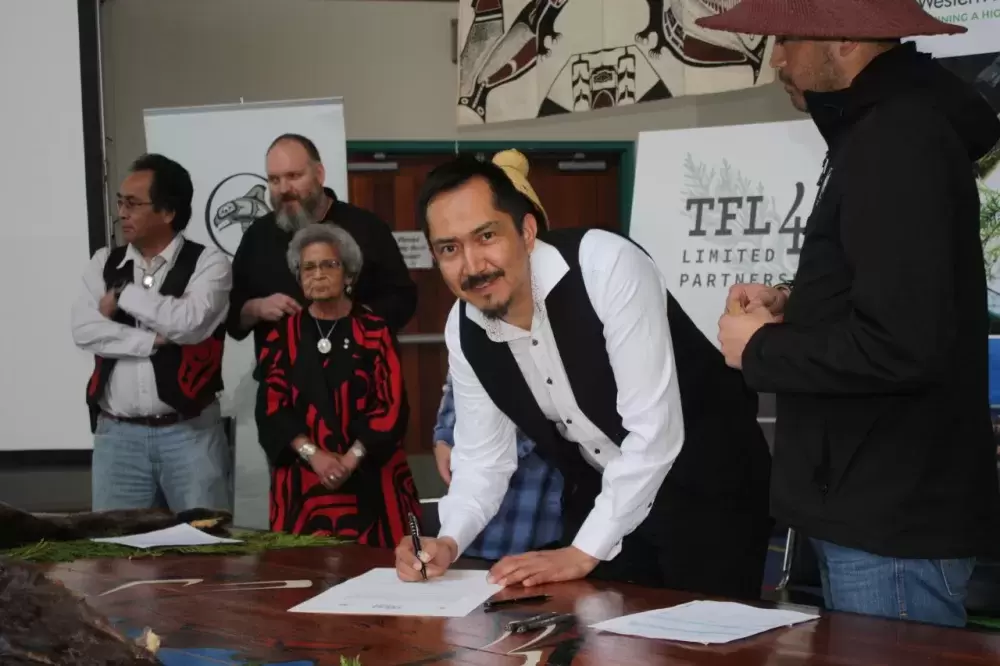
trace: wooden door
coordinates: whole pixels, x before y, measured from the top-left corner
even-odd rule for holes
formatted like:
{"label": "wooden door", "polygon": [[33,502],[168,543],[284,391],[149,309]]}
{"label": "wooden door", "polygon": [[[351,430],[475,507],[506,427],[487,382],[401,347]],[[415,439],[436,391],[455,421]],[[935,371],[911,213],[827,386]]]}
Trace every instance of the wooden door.
{"label": "wooden door", "polygon": [[[445,285],[436,269],[412,269],[411,274],[418,287],[418,312],[399,335],[403,369],[411,410],[404,449],[411,455],[429,453],[432,443],[432,433],[447,371],[447,354],[443,341],[444,324],[456,298]],[[620,229],[619,157],[617,153],[527,152],[531,167],[529,177],[548,214],[552,228],[574,227]],[[427,175],[436,166],[452,158],[450,154],[377,154],[351,152],[349,156],[349,199],[351,203],[374,212],[396,231],[417,231],[416,203],[419,189]],[[492,158],[492,153],[478,153],[485,159]]]}

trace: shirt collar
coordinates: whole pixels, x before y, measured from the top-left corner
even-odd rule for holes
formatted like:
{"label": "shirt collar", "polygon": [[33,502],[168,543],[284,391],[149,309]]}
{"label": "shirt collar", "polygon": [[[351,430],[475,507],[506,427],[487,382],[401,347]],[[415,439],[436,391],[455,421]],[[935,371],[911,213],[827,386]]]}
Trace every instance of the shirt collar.
{"label": "shirt collar", "polygon": [[[172,263],[183,242],[183,234],[177,234],[169,244],[157,255],[149,261],[150,265],[158,259],[162,259],[167,264]],[[122,268],[129,261],[133,261],[138,265],[146,265],[147,261],[142,255],[140,251],[133,245],[129,243],[124,256],[117,268]]]}
{"label": "shirt collar", "polygon": [[530,264],[533,282],[538,291],[537,295],[543,302],[555,287],[569,271],[569,267],[562,255],[555,247],[541,240],[536,239],[535,246],[530,258]]}
{"label": "shirt collar", "polygon": [[[537,330],[538,325],[546,318],[545,300],[555,287],[569,271],[569,267],[562,255],[555,247],[537,238],[529,259],[535,313],[532,322],[532,330]],[[470,304],[466,304],[466,316],[486,331],[489,338],[495,342],[507,342],[529,336],[530,332],[522,330],[503,321],[488,318],[477,308]]]}

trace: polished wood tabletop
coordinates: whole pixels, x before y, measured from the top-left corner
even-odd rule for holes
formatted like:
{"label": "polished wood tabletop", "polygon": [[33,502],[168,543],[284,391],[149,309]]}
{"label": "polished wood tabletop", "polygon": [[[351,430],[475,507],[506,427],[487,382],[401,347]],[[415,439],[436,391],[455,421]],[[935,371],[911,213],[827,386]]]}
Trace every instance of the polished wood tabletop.
{"label": "polished wood tabletop", "polygon": [[[635,638],[595,631],[588,625],[622,615],[692,601],[693,595],[633,586],[581,581],[535,588],[553,597],[547,604],[487,613],[479,609],[462,618],[373,617],[287,613],[288,609],[334,585],[376,567],[392,566],[392,551],[350,546],[278,550],[251,556],[189,556],[79,561],[47,567],[48,574],[82,596],[126,633],[137,634],[147,625],[163,639],[163,652],[234,655],[233,663],[339,666],[341,657],[360,656],[362,666],[409,666],[442,664],[551,666],[564,665],[595,666],[660,664],[727,665],[733,666],[803,664],[819,666],[949,664],[1000,664],[1000,635],[839,614],[824,614],[819,620],[721,646],[708,646]],[[544,635],[540,632],[509,636],[505,632],[506,623],[548,610],[576,613],[579,626]],[[523,590],[511,588],[495,598],[523,594]],[[460,561],[462,568],[477,568],[476,564]]]}

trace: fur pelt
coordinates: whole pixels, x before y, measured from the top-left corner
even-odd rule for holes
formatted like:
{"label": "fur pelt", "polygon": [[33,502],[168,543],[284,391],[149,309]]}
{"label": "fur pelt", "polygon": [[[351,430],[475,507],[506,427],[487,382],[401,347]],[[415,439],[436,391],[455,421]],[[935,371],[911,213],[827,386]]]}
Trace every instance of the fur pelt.
{"label": "fur pelt", "polygon": [[162,529],[183,523],[190,523],[204,531],[216,534],[223,534],[233,518],[230,512],[205,509],[195,509],[175,514],[166,510],[156,509],[126,510],[64,514],[32,514],[0,502],[0,549],[8,549],[43,541],[61,541],[130,535]]}
{"label": "fur pelt", "polygon": [[138,666],[162,665],[151,650],[125,638],[83,600],[59,583],[47,578],[35,565],[0,557],[0,663],[4,666]]}

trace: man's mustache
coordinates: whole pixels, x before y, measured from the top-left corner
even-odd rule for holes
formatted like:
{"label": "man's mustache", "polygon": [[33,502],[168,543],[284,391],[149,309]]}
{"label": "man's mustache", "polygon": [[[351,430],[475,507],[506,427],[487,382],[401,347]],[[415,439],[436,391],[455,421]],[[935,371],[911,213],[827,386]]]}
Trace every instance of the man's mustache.
{"label": "man's mustache", "polygon": [[461,288],[464,290],[474,289],[487,283],[497,278],[503,277],[504,273],[502,270],[498,270],[488,273],[483,273],[466,277],[461,284]]}

